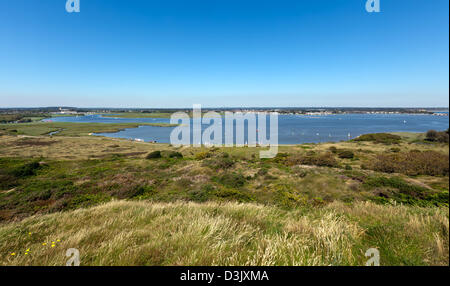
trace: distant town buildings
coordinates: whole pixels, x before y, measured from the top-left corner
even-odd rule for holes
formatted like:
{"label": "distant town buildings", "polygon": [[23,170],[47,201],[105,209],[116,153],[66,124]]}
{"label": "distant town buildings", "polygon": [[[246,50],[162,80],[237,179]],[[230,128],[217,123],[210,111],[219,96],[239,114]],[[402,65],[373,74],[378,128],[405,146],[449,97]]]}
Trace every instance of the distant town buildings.
{"label": "distant town buildings", "polygon": [[76,114],[80,114],[77,111],[69,109],[62,108],[60,107],[58,112],[51,112],[51,114],[69,114],[71,115]]}

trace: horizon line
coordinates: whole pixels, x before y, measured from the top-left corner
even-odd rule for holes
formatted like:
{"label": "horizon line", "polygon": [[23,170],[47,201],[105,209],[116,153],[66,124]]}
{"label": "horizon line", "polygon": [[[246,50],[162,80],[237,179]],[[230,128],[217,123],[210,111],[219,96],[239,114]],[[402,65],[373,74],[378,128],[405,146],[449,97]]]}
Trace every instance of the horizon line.
{"label": "horizon line", "polygon": [[[369,109],[367,108],[376,109],[376,108],[383,109],[449,109],[449,106],[427,106],[429,107],[421,106],[412,107],[392,106],[264,106],[266,107],[260,106],[217,106],[213,107],[209,106],[202,106],[202,108],[209,109],[232,109],[236,108],[259,109],[284,109],[291,108],[293,109],[310,108],[318,109],[323,108],[329,109],[336,108],[345,109],[353,108]],[[62,105],[56,105],[54,106],[33,106],[27,107],[23,106],[7,107],[0,107],[0,109],[34,109],[57,108],[65,108],[88,109],[192,109],[192,105],[191,107],[103,107],[99,106],[95,107],[85,107]]]}

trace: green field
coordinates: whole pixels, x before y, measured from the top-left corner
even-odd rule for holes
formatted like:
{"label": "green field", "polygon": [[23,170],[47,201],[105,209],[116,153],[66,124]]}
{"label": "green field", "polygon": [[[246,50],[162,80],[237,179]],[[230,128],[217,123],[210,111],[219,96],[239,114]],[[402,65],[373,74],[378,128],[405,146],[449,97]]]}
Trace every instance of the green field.
{"label": "green field", "polygon": [[114,133],[127,128],[136,128],[140,126],[151,126],[164,127],[177,126],[172,124],[160,123],[84,123],[54,122],[34,122],[36,123],[16,124],[6,124],[0,125],[0,132],[11,134],[37,136],[48,135],[49,133],[56,132],[55,136],[86,136],[92,133]]}
{"label": "green field", "polygon": [[[449,149],[448,144],[424,141],[422,134],[375,135],[348,142],[280,146],[278,156],[272,159],[259,159],[260,148],[176,148],[166,144],[154,144],[84,135],[94,132],[110,132],[135,126],[125,124],[28,123],[0,125],[0,257],[3,265],[64,265],[64,250],[73,247],[80,249],[82,265],[363,265],[367,259],[364,254],[368,248],[380,249],[381,265],[449,265],[449,237]],[[62,130],[56,136],[45,135],[54,130]]]}

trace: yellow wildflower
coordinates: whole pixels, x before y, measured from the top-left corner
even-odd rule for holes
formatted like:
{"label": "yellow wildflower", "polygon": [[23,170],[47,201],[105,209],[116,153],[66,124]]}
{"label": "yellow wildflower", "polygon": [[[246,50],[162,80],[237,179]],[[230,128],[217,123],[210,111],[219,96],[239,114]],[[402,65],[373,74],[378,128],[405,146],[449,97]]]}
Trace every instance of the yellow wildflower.
{"label": "yellow wildflower", "polygon": [[13,252],[13,253],[10,254],[13,256],[15,256],[17,254]]}

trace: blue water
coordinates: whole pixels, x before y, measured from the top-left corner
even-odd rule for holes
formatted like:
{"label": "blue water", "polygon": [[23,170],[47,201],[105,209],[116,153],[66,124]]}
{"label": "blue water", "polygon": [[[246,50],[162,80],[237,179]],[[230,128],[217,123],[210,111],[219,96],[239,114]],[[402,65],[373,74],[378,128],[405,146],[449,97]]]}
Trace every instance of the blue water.
{"label": "blue water", "polygon": [[[279,144],[293,144],[327,142],[335,142],[352,139],[362,134],[384,132],[425,132],[431,129],[438,130],[447,130],[449,127],[449,116],[422,115],[400,114],[345,114],[343,115],[303,116],[299,115],[279,115],[278,120],[278,136]],[[170,134],[174,127],[163,127],[141,126],[138,128],[127,129],[116,133],[100,133],[95,135],[119,138],[133,139],[138,138],[148,141],[156,141],[162,143],[169,143]],[[60,117],[50,119],[55,122],[105,123],[168,123],[171,121],[167,118],[109,118],[98,115],[90,115],[92,116],[69,117]],[[202,128],[206,128],[210,125],[203,125]]]}

